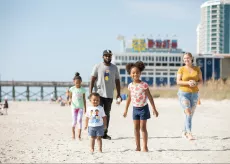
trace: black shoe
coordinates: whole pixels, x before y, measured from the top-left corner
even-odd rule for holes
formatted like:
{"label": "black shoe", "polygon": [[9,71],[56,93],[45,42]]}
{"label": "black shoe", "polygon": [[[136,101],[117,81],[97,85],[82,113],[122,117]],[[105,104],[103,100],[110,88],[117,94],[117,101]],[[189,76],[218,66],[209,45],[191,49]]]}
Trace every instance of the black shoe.
{"label": "black shoe", "polygon": [[111,137],[110,136],[106,134],[107,135],[105,135],[101,138],[111,140]]}

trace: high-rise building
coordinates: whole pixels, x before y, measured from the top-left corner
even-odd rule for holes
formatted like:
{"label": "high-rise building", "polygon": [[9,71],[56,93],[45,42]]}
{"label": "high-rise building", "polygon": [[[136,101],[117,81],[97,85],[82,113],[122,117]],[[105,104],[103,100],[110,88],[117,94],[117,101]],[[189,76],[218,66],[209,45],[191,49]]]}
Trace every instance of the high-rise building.
{"label": "high-rise building", "polygon": [[230,53],[230,0],[209,0],[201,5],[201,21],[197,28],[197,53],[202,54],[213,54],[218,53],[222,54],[225,53]]}

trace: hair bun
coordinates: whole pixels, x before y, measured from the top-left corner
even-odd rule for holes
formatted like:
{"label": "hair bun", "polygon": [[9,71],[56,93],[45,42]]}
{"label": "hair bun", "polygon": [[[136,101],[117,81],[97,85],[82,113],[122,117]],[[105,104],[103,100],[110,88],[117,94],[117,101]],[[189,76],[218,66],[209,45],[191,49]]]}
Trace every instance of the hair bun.
{"label": "hair bun", "polygon": [[80,75],[77,71],[75,74],[75,76],[79,76]]}

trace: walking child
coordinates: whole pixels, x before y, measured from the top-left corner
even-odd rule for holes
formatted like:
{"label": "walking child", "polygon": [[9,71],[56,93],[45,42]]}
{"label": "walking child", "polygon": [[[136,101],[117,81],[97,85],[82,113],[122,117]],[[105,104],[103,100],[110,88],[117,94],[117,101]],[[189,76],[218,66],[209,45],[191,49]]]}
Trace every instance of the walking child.
{"label": "walking child", "polygon": [[79,73],[77,72],[73,78],[75,86],[71,87],[69,90],[69,101],[71,104],[72,120],[73,118],[72,127],[72,138],[75,139],[75,129],[76,123],[78,126],[78,138],[80,141],[81,137],[82,123],[83,111],[86,112],[86,101],[85,97],[86,89],[81,86],[82,79]]}
{"label": "walking child", "polygon": [[108,128],[107,127],[106,122],[107,122],[105,113],[103,107],[99,105],[100,103],[100,95],[97,93],[91,93],[89,97],[90,98],[90,102],[92,106],[89,106],[87,109],[86,117],[85,122],[85,131],[88,127],[88,133],[90,137],[91,135],[90,144],[90,152],[92,153],[94,152],[95,140],[97,139],[99,150],[99,152],[102,152],[102,141],[101,137],[105,136],[104,135],[104,129]]}
{"label": "walking child", "polygon": [[131,101],[132,101],[133,107],[133,113],[134,131],[136,143],[136,151],[141,151],[140,138],[140,131],[141,129],[143,140],[143,147],[142,151],[147,152],[148,152],[148,145],[147,147],[148,136],[147,127],[146,129],[147,119],[151,118],[150,117],[150,113],[149,108],[147,101],[147,97],[152,107],[153,115],[157,116],[158,118],[158,113],[155,106],[153,98],[149,90],[148,84],[140,80],[140,76],[142,71],[145,69],[145,64],[141,61],[139,61],[135,63],[130,63],[126,65],[126,69],[128,73],[131,77],[133,81],[128,86],[128,97],[126,103],[125,111],[123,115],[125,118],[127,115],[128,109]]}

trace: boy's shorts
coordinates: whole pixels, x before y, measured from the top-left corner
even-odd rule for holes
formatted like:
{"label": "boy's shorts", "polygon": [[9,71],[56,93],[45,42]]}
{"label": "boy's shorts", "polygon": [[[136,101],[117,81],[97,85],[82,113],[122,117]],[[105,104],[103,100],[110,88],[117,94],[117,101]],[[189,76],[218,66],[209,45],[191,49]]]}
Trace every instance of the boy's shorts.
{"label": "boy's shorts", "polygon": [[147,103],[145,106],[141,107],[133,107],[133,120],[146,120],[150,118],[150,113],[149,108]]}
{"label": "boy's shorts", "polygon": [[104,126],[102,125],[103,126],[91,127],[89,125],[88,130],[88,135],[93,137],[100,136],[104,136]]}

